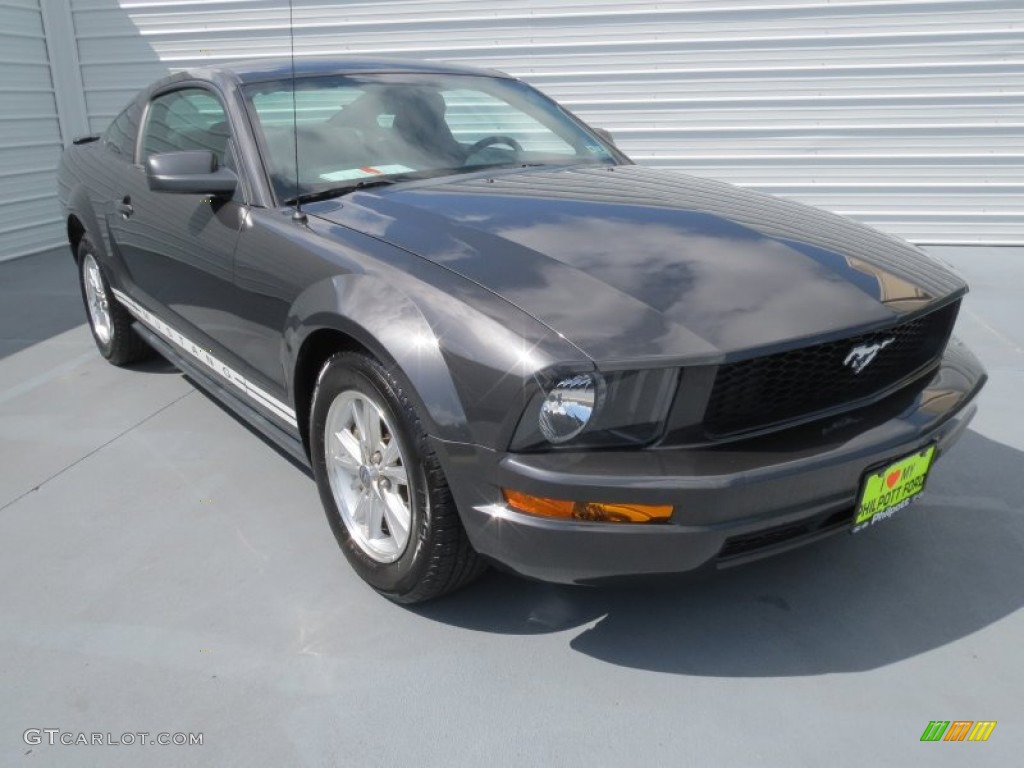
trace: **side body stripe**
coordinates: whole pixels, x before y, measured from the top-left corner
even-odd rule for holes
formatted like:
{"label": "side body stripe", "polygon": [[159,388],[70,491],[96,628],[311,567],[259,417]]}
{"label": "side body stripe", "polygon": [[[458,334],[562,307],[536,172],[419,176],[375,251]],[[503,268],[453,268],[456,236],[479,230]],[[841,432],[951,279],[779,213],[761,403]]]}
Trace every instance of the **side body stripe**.
{"label": "side body stripe", "polygon": [[120,303],[138,320],[159,335],[203,364],[253,401],[292,427],[297,428],[296,414],[293,408],[269,394],[212,354],[210,350],[205,349],[188,338],[134,300],[118,289],[112,290]]}

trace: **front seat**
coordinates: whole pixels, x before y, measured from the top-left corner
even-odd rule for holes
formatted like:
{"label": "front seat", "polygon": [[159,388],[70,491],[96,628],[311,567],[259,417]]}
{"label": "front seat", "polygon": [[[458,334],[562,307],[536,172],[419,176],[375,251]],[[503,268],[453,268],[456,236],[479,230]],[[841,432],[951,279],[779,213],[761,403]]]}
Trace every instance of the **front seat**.
{"label": "front seat", "polygon": [[431,158],[439,158],[447,165],[462,165],[466,156],[465,148],[456,140],[444,118],[446,107],[443,97],[437,92],[418,89],[402,89],[392,94],[394,117],[393,129],[410,146]]}

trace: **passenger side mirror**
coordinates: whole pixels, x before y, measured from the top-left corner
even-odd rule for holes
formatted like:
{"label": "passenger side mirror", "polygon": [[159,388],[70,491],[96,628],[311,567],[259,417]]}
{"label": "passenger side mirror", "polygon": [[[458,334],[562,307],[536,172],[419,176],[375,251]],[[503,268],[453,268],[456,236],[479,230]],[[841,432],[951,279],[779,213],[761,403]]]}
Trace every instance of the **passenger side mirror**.
{"label": "passenger side mirror", "polygon": [[609,144],[613,146],[617,146],[611,132],[602,128],[591,127],[592,132]]}
{"label": "passenger side mirror", "polygon": [[150,190],[177,193],[223,196],[233,194],[238,182],[237,176],[230,170],[219,166],[216,155],[210,150],[188,150],[154,154],[147,158],[145,165],[146,177]]}

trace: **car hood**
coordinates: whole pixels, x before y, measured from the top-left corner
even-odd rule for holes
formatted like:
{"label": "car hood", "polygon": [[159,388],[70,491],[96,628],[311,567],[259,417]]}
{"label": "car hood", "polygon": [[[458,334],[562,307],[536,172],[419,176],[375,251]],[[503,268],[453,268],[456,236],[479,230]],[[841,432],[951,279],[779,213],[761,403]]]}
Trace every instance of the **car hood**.
{"label": "car hood", "polygon": [[404,248],[489,289],[558,332],[598,363],[717,362],[869,330],[925,310],[967,290],[963,282],[912,246],[854,222],[820,210],[713,181],[637,166],[521,170],[460,176],[358,192],[344,198],[311,206],[309,212]]}

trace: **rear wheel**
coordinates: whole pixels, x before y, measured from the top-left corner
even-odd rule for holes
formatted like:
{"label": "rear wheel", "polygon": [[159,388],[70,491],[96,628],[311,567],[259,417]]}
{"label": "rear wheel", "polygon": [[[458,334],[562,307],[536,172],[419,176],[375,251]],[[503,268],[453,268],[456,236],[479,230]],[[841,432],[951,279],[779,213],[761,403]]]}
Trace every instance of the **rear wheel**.
{"label": "rear wheel", "polygon": [[311,411],[311,449],[313,470],[328,520],[342,550],[360,577],[388,598],[401,603],[415,603],[435,598],[469,583],[484,571],[484,564],[469,543],[442,470],[400,382],[376,360],[362,353],[344,352],[330,357],[319,375]]}
{"label": "rear wheel", "polygon": [[111,363],[119,366],[145,359],[152,354],[151,348],[132,329],[132,317],[115,298],[102,268],[95,254],[95,249],[87,237],[82,237],[78,249],[78,257],[80,285],[93,338],[101,354]]}

